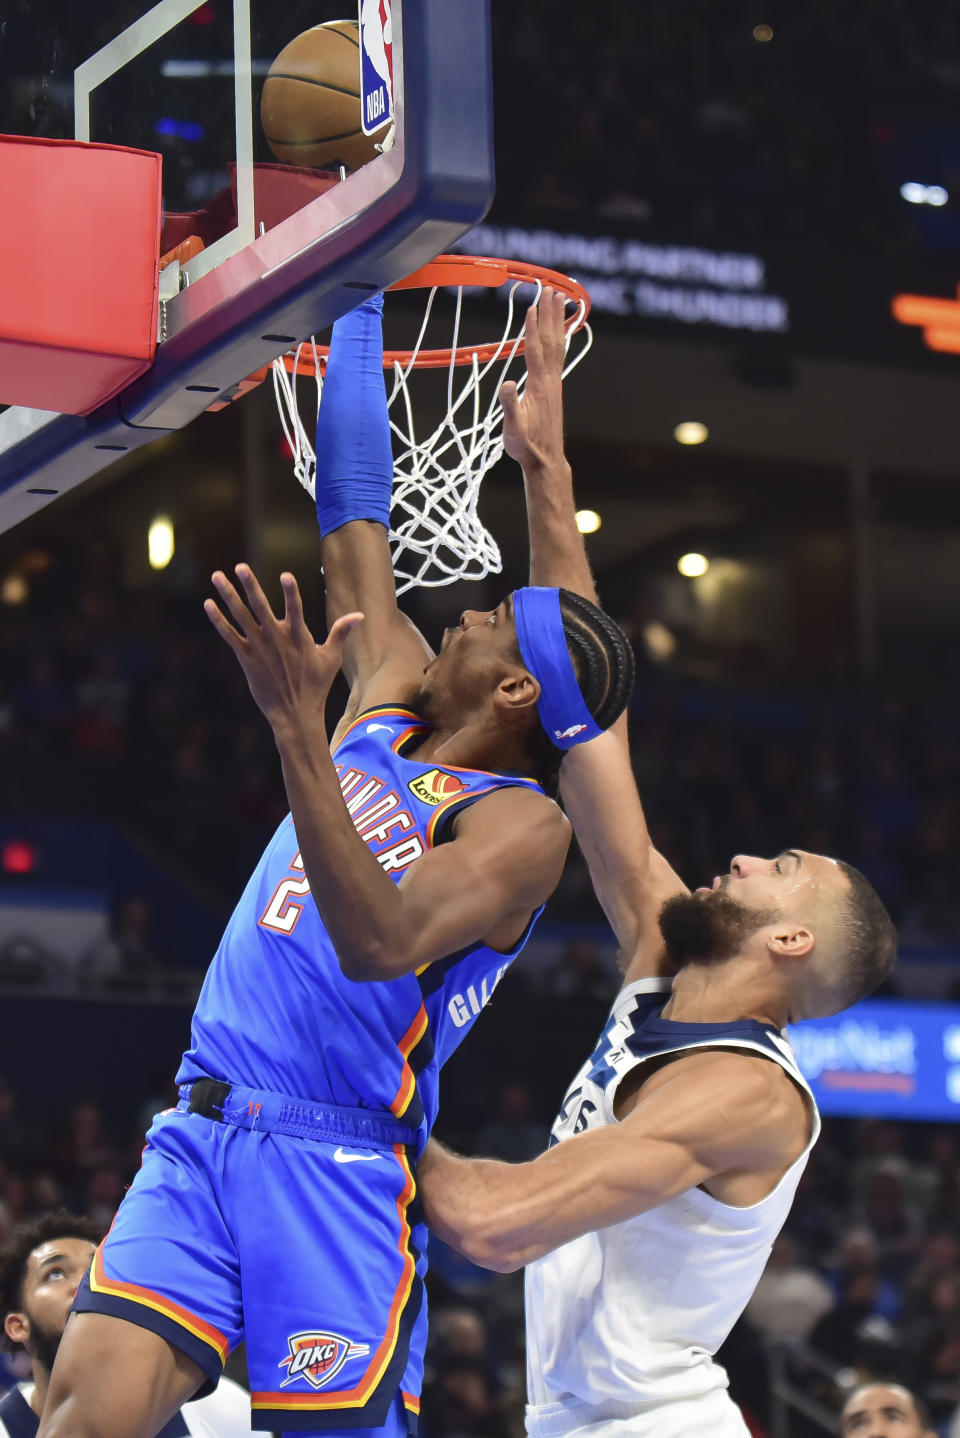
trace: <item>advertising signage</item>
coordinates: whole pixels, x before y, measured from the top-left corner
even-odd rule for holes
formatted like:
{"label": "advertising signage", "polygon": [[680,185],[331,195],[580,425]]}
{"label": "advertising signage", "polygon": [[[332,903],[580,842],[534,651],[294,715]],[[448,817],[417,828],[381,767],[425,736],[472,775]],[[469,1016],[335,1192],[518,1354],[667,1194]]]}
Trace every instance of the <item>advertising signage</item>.
{"label": "advertising signage", "polygon": [[482,223],[455,244],[460,252],[526,260],[573,275],[589,290],[594,311],[643,318],[689,327],[708,327],[739,331],[785,333],[790,329],[789,305],[782,296],[768,292],[765,260],[759,255],[620,238]]}
{"label": "advertising signage", "polygon": [[822,1113],[842,1116],[880,1116],[895,1119],[960,1121],[960,1005],[908,1004],[890,1000],[868,1000],[840,1015],[790,1026],[789,1035],[801,1069],[810,1084]]}
{"label": "advertising signage", "polygon": [[638,333],[756,346],[802,354],[846,356],[872,361],[940,368],[955,361],[937,351],[960,352],[960,311],[956,275],[947,258],[925,256],[921,264],[899,264],[833,250],[795,250],[767,237],[762,254],[734,246],[674,243],[644,227],[641,233],[591,231],[585,228],[556,230],[531,224],[482,222],[454,246],[459,252],[535,262],[573,276],[589,290],[594,315],[634,326]]}

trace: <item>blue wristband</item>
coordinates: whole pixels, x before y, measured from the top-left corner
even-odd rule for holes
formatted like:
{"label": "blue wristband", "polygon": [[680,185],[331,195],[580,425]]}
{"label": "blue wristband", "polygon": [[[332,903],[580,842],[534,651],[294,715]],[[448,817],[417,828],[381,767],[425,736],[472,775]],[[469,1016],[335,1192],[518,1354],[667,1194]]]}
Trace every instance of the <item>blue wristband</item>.
{"label": "blue wristband", "polygon": [[383,370],[382,312],[383,298],[379,293],[337,321],[333,327],[316,433],[316,499],[318,522],[324,536],[354,520],[369,520],[389,527],[393,480],[393,458]]}

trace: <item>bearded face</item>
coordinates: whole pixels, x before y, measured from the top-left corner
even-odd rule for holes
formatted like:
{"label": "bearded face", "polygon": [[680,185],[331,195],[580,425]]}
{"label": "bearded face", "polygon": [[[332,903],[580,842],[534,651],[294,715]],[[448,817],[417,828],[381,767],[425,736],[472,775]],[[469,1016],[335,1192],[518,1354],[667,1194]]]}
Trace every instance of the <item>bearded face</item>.
{"label": "bearded face", "polygon": [[52,1370],[63,1334],[63,1329],[57,1330],[46,1326],[27,1310],[31,1320],[31,1339],[28,1351],[48,1373]]}
{"label": "bearded face", "polygon": [[719,889],[708,893],[689,895],[676,895],[666,901],[661,909],[658,922],[669,959],[678,968],[692,962],[712,964],[725,962],[738,953],[748,939],[761,928],[779,917],[776,911],[750,908]]}

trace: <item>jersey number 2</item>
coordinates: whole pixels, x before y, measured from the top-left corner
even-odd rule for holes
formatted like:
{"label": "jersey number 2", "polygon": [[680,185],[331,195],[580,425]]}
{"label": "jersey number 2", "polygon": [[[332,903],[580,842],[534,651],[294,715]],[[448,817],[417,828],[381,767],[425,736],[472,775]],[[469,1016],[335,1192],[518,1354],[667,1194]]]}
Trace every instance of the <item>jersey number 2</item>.
{"label": "jersey number 2", "polygon": [[295,897],[303,898],[310,893],[309,880],[305,877],[301,879],[288,878],[280,883],[259,922],[261,926],[286,935],[291,934],[302,912],[303,904],[294,902]]}

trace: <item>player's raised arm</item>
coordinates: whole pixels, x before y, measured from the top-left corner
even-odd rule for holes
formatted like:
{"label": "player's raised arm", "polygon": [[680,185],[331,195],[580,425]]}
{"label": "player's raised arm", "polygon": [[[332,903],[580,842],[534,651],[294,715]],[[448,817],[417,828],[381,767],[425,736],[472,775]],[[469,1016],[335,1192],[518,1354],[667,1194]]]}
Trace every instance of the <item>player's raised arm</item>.
{"label": "player's raised arm", "polygon": [[811,1142],[811,1109],[795,1084],[781,1069],[763,1059],[719,1050],[692,1056],[655,1074],[622,1122],[573,1136],[530,1162],[518,1164],[457,1157],[432,1140],[422,1157],[418,1174],[427,1222],[433,1231],[482,1267],[510,1272],[583,1235],[630,1219],[700,1185],[738,1208],[761,1202]]}
{"label": "player's raised arm", "polygon": [[[604,735],[568,754],[560,770],[561,793],[601,903],[628,965],[627,980],[666,971],[656,917],[664,900],[686,888],[663,857],[652,848],[631,765],[626,714]],[[514,385],[503,386],[504,446],[523,470],[529,533],[531,584],[561,586],[598,604],[596,588],[576,519],[572,471],[564,451],[562,377],[565,355],[564,296],[546,289],[539,305],[528,310],[525,326],[527,382],[521,399]]]}
{"label": "player's raised arm", "polygon": [[[233,625],[212,599],[204,604],[209,620],[240,661],[254,698],[274,729],[304,871],[321,918],[346,976],[361,981],[392,979],[482,942],[506,952],[518,943],[534,910],[544,903],[559,879],[569,842],[570,826],[560,808],[530,783],[493,791],[458,815],[453,840],[425,851],[397,884],[358,833],[346,806],[326,738],[323,710],[348,637],[363,621],[362,613],[339,616],[325,645],[317,645],[304,622],[299,593],[293,575],[281,575],[286,614],[278,620],[250,568],[239,564],[236,571],[245,599],[222,571],[212,576],[218,596]],[[515,678],[505,683],[502,704],[513,708],[513,724],[531,720],[539,693],[530,675],[515,663]],[[508,761],[516,756],[504,746]]]}
{"label": "player's raised arm", "polygon": [[379,702],[408,702],[433,654],[423,637],[398,609],[388,537],[393,481],[393,459],[382,363],[382,295],[373,296],[334,324],[317,426],[316,497],[329,626],[346,613],[362,611],[365,620],[346,638],[343,667],[351,689],[351,713]]}

